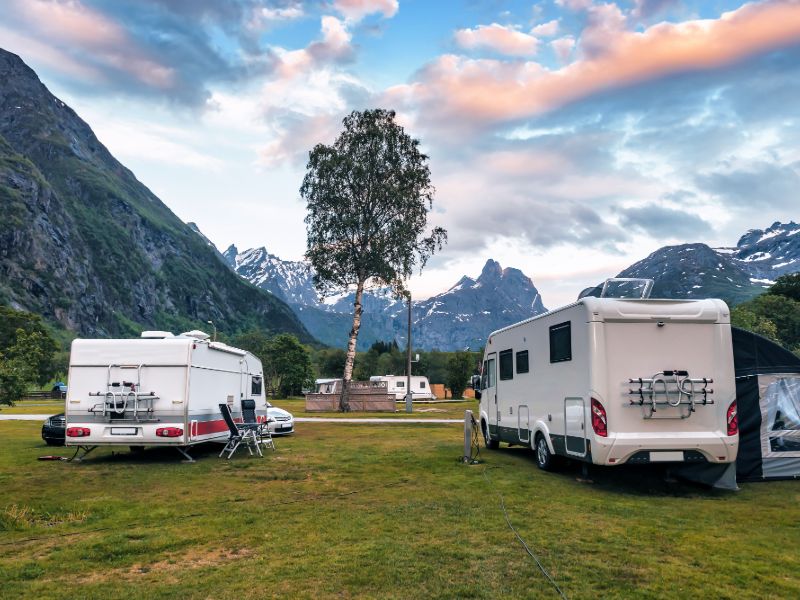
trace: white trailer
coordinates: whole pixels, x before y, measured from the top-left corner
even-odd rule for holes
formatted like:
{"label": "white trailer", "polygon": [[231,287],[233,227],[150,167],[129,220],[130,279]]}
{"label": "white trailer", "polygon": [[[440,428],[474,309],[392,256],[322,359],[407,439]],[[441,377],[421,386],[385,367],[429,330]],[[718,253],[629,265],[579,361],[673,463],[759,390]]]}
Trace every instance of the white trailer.
{"label": "white trailer", "polygon": [[599,465],[612,465],[659,462],[694,462],[729,463],[736,459],[739,438],[729,308],[720,300],[671,300],[586,297],[577,302],[493,332],[487,340],[480,381],[480,424],[487,447],[496,448],[500,442],[533,447],[539,468],[551,469],[556,455]]}
{"label": "white trailer", "polygon": [[235,420],[241,421],[241,403],[243,399],[255,399],[257,419],[265,421],[267,412],[262,366],[258,358],[246,351],[209,340],[204,332],[194,331],[175,336],[166,332],[144,332],[141,339],[77,339],[72,343],[66,404],[66,446],[81,446],[86,453],[97,446],[172,446],[191,460],[185,447],[208,441],[226,442],[229,432],[219,408],[220,404],[228,404]]}
{"label": "white trailer", "polygon": [[[396,400],[405,400],[407,393],[407,376],[403,375],[385,375],[381,376],[370,376],[370,382],[386,382],[388,394],[394,396]],[[435,399],[431,391],[429,382],[427,376],[411,376],[411,383],[412,400],[428,400]]]}

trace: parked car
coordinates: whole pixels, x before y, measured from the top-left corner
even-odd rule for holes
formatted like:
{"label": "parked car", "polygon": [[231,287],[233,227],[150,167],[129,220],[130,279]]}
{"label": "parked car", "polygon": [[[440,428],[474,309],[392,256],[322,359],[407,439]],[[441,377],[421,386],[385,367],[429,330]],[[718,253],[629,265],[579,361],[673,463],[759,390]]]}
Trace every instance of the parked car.
{"label": "parked car", "polygon": [[272,435],[287,435],[293,433],[294,420],[292,414],[280,408],[273,406],[268,400],[267,405],[267,409],[269,428]]}
{"label": "parked car", "polygon": [[46,444],[50,446],[63,446],[65,442],[65,435],[66,421],[64,413],[59,413],[48,418],[42,426],[41,435]]}

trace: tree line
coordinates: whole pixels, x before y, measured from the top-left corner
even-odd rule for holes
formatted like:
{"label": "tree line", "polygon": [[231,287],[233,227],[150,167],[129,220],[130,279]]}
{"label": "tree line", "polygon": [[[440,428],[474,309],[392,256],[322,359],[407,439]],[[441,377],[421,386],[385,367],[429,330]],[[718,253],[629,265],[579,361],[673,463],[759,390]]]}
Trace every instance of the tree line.
{"label": "tree line", "polygon": [[751,300],[734,307],[731,312],[731,321],[733,325],[761,335],[782,345],[800,356],[800,272],[779,277],[766,292]]}

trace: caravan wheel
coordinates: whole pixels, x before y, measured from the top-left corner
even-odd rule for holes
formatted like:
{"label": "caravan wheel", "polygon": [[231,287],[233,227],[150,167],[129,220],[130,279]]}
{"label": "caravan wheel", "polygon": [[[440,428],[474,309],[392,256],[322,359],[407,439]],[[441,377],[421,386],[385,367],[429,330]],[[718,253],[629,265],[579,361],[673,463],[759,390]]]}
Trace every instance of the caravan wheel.
{"label": "caravan wheel", "polygon": [[499,446],[499,440],[492,440],[490,437],[488,427],[485,421],[481,421],[481,426],[484,439],[485,447],[488,449],[497,449]]}
{"label": "caravan wheel", "polygon": [[536,461],[539,468],[546,471],[552,470],[554,466],[554,458],[550,451],[546,440],[542,434],[538,433],[536,437],[535,445]]}

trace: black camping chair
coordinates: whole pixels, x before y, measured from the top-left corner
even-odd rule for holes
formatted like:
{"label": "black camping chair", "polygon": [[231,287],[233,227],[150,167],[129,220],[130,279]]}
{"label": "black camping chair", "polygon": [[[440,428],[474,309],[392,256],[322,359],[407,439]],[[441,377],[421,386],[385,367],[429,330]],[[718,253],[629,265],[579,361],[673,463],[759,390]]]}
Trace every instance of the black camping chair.
{"label": "black camping chair", "polygon": [[238,426],[234,421],[228,404],[219,404],[220,411],[228,427],[230,434],[229,438],[225,446],[220,453],[221,458],[227,451],[228,455],[228,460],[243,442],[252,456],[254,447],[259,456],[263,456],[261,451],[259,442],[257,438],[255,429],[242,427]]}
{"label": "black camping chair", "polygon": [[275,452],[275,445],[267,422],[259,422],[256,415],[256,402],[252,399],[244,399],[241,403],[242,408],[243,422],[239,427],[241,429],[250,429],[254,430],[257,441],[266,448],[270,448]]}

